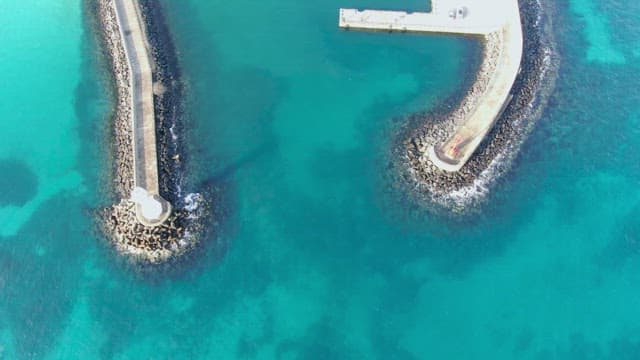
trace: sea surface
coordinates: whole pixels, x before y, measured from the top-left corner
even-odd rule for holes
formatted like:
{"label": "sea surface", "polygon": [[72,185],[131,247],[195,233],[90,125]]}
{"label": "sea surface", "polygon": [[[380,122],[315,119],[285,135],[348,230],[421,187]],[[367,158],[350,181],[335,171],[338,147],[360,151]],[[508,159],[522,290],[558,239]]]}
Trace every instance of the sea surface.
{"label": "sea surface", "polygon": [[224,208],[200,255],[179,271],[156,277],[142,276],[118,259],[95,231],[94,211],[105,205],[103,192],[109,185],[105,137],[113,105],[110,86],[82,0],[0,0],[0,359],[640,359],[640,78],[640,2],[624,0],[550,0],[561,70],[549,105],[506,176],[498,182],[481,215],[461,221],[435,218],[399,200],[385,181],[386,158],[395,125],[413,112],[430,109],[461,89],[463,77],[473,71],[473,40],[444,36],[351,32],[337,30],[338,7],[422,10],[428,7],[424,0],[233,0],[162,0],[188,86],[187,136],[195,179],[223,189],[214,205]]}

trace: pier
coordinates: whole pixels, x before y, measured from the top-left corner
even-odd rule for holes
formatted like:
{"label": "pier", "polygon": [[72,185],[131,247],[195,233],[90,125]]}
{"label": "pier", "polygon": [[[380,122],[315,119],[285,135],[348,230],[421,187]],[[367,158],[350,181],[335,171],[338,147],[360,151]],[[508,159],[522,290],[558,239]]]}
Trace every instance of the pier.
{"label": "pier", "polygon": [[135,204],[136,219],[141,223],[149,228],[163,224],[171,214],[172,208],[171,204],[160,196],[159,187],[157,151],[152,69],[144,23],[136,0],[113,0],[114,8],[130,74],[129,81],[131,96],[131,126],[132,136],[134,188],[131,194],[131,199]]}
{"label": "pier", "polygon": [[433,145],[427,150],[428,156],[432,163],[442,170],[452,172],[460,170],[473,154],[508,104],[511,98],[511,88],[519,72],[523,49],[523,35],[519,9],[517,0],[486,0],[482,1],[462,0],[431,0],[432,12],[415,12],[345,9],[339,9],[339,28],[348,29],[445,34],[456,34],[466,36],[474,36],[484,40],[492,34],[497,34],[499,51],[496,59],[497,65],[491,74],[479,74],[490,77],[488,85],[463,120],[456,123],[455,129],[443,143]]}

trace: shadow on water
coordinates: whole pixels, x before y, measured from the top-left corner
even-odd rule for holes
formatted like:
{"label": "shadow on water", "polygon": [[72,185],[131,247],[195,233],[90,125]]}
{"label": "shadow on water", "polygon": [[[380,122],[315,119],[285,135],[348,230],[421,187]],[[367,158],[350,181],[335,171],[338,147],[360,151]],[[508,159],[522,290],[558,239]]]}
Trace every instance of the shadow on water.
{"label": "shadow on water", "polygon": [[207,188],[218,182],[228,180],[242,168],[258,161],[263,157],[271,154],[277,150],[277,143],[264,143],[245,154],[235,161],[219,169],[210,177],[202,182],[201,188]]}
{"label": "shadow on water", "polygon": [[230,195],[235,194],[233,177],[237,172],[246,167],[273,153],[277,148],[275,143],[265,143],[242,156],[238,159],[222,168],[200,183],[198,188],[203,190],[211,200],[211,205],[214,210],[211,218],[210,233],[206,238],[208,243],[200,253],[207,256],[193,257],[191,262],[185,269],[192,268],[196,277],[211,266],[219,262],[224,256],[230,244],[223,239],[231,239],[236,232],[231,220],[232,214],[236,214],[237,205]]}
{"label": "shadow on water", "polygon": [[234,188],[234,175],[243,168],[276,151],[275,143],[268,143],[255,148],[202,181],[195,187],[210,202],[210,211],[205,224],[206,230],[201,243],[191,251],[179,257],[161,264],[143,264],[132,262],[111,250],[112,256],[116,259],[117,267],[130,273],[140,280],[157,285],[187,278],[195,279],[220,262],[224,257],[230,246],[229,239],[233,238],[236,231],[232,220],[232,214],[236,213],[237,206],[231,195],[235,193]]}

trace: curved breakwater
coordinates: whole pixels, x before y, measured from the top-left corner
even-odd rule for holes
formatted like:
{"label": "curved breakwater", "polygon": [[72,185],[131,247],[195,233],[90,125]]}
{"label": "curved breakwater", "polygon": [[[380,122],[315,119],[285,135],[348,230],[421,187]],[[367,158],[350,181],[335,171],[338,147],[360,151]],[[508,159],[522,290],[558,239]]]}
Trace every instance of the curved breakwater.
{"label": "curved breakwater", "polygon": [[135,205],[130,199],[134,184],[131,120],[131,103],[130,74],[118,27],[113,0],[98,0],[92,4],[96,27],[101,41],[103,53],[107,59],[114,87],[115,103],[111,136],[113,194],[115,198],[120,199],[118,203],[101,211],[100,222],[104,233],[118,252],[128,256],[133,260],[148,263],[160,263],[193,250],[200,242],[205,230],[204,224],[210,213],[208,204],[202,195],[184,193],[187,171],[184,137],[184,90],[180,69],[171,38],[160,7],[155,0],[138,0],[145,28],[145,33],[152,64],[155,120],[160,194],[173,205],[174,210],[168,220],[160,226],[150,227],[142,225],[135,216]]}
{"label": "curved breakwater", "polygon": [[485,200],[496,180],[508,170],[521,145],[541,115],[548,98],[554,87],[558,64],[553,37],[551,30],[552,21],[545,5],[538,1],[519,1],[524,40],[524,51],[519,73],[512,88],[513,97],[483,142],[462,169],[456,172],[441,171],[427,156],[427,148],[444,140],[453,132],[455,122],[473,109],[480,93],[484,92],[495,66],[497,39],[491,38],[499,35],[493,34],[485,39],[481,63],[470,88],[461,96],[430,112],[413,114],[398,131],[391,155],[393,172],[390,176],[394,186],[428,210],[437,212],[443,209],[455,213],[464,213],[474,210]]}

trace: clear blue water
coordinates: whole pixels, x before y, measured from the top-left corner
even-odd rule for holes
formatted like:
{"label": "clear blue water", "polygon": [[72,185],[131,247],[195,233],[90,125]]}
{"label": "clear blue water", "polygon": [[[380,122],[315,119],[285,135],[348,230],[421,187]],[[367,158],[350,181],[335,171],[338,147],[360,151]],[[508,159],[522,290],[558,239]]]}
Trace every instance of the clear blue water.
{"label": "clear blue water", "polygon": [[499,359],[640,359],[640,175],[638,85],[640,70],[640,3],[618,0],[557,1],[556,31],[562,63],[556,90],[545,113],[516,160],[513,170],[498,184],[496,196],[476,221],[450,223],[408,210],[405,203],[389,200],[381,156],[390,139],[385,130],[411,112],[430,108],[460,89],[460,74],[474,70],[462,58],[471,53],[468,39],[377,33],[340,32],[336,27],[338,7],[421,9],[422,0],[246,1],[162,0],[189,84],[192,155],[199,167],[198,178],[224,184],[225,213],[204,254],[184,274],[156,282],[134,275],[94,236],[91,210],[99,207],[106,166],[101,135],[108,124],[111,101],[80,1],[3,0],[0,6],[0,72],[3,76],[0,110],[0,359]]}

